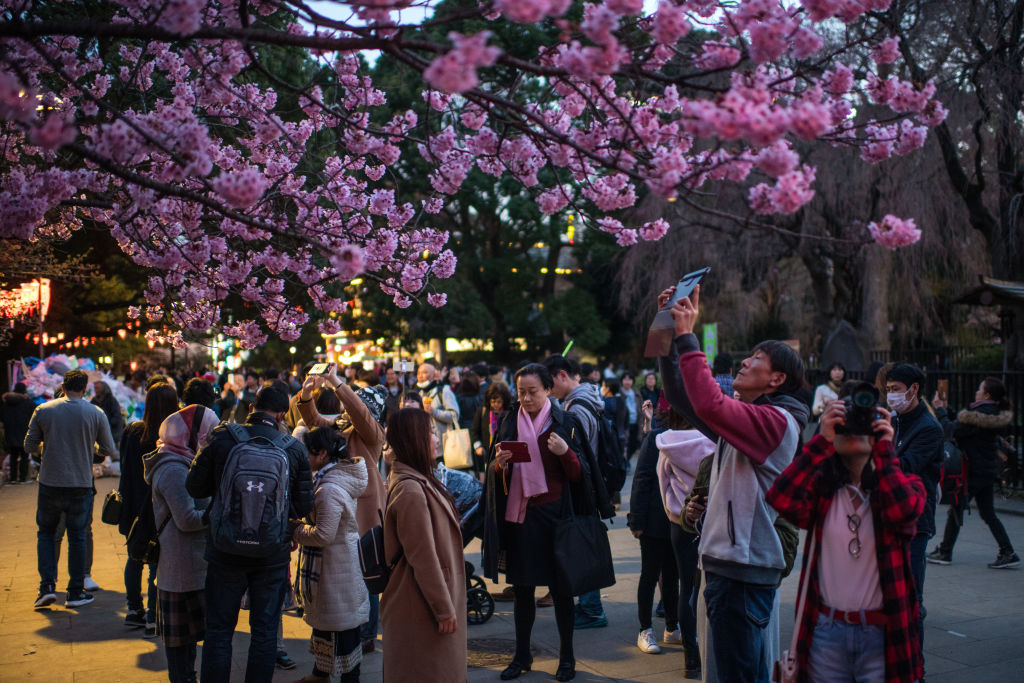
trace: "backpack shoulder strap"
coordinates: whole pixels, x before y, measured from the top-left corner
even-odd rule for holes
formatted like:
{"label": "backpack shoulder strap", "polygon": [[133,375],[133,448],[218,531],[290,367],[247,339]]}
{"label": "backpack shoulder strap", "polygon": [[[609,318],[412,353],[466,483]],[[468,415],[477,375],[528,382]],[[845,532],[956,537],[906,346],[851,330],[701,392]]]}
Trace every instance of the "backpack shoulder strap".
{"label": "backpack shoulder strap", "polygon": [[243,425],[236,423],[224,423],[229,433],[236,443],[242,443],[249,440],[251,437],[247,429]]}

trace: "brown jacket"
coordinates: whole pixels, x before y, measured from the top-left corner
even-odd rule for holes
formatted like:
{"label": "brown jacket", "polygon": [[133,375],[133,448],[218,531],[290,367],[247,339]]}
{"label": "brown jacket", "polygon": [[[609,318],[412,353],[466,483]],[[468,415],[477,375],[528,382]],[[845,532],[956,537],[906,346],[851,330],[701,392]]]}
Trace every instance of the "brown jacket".
{"label": "brown jacket", "polygon": [[[344,433],[348,446],[350,458],[364,458],[369,478],[366,489],[357,501],[356,519],[360,536],[381,522],[377,511],[383,511],[386,490],[378,469],[378,463],[384,444],[384,430],[372,416],[364,403],[347,384],[340,384],[336,389],[336,393],[352,424]],[[310,429],[323,426],[334,427],[334,421],[325,418],[317,411],[314,400],[299,402],[298,406],[302,419]]]}
{"label": "brown jacket", "polygon": [[[401,463],[395,462],[389,483],[389,497],[384,526],[385,557],[391,558],[401,549],[402,554],[381,597],[381,616],[384,642],[393,644],[385,649],[383,664],[384,683],[412,681],[419,683],[465,683],[467,671],[467,616],[465,570],[460,527],[451,504],[430,484],[424,475]],[[438,633],[438,623],[453,616],[458,619],[455,634]]]}

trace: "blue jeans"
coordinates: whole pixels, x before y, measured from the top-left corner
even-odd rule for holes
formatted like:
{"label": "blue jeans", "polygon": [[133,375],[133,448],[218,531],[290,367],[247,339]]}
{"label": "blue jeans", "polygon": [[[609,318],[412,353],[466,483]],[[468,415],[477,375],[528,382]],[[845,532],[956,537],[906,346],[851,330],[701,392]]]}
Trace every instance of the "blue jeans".
{"label": "blue jeans", "polygon": [[124,579],[128,611],[137,612],[143,608],[142,591],[142,578],[144,566],[148,567],[148,582],[146,606],[146,620],[151,623],[155,623],[155,613],[157,602],[157,589],[155,584],[156,564],[145,565],[141,562],[128,558],[124,570]]}
{"label": "blue jeans", "polygon": [[819,614],[813,633],[809,656],[809,678],[816,683],[873,683],[885,680],[884,626],[850,624],[835,620],[824,614]]}
{"label": "blue jeans", "polygon": [[65,517],[69,549],[68,554],[69,592],[82,591],[84,584],[84,578],[87,572],[86,534],[90,519],[94,493],[92,488],[53,487],[39,483],[38,488],[37,517],[37,557],[41,588],[55,588],[57,576],[57,555],[55,547],[56,533],[62,513]]}
{"label": "blue jeans", "polygon": [[765,632],[770,620],[776,587],[768,585],[749,584],[712,573],[705,572],[705,599],[707,607],[709,628],[713,645],[712,652],[719,680],[732,682],[755,683],[769,683],[769,663],[765,653]]}
{"label": "blue jeans", "polygon": [[273,677],[276,660],[278,631],[285,592],[288,588],[286,565],[273,568],[241,569],[210,561],[208,567],[206,581],[206,631],[201,664],[201,681],[215,683],[230,681],[232,654],[232,639],[237,622],[242,596],[248,589],[249,605],[249,621],[251,636],[245,679],[246,683],[269,682]]}
{"label": "blue jeans", "polygon": [[577,608],[577,612],[591,618],[599,618],[605,616],[601,599],[600,590],[594,590],[580,595]]}

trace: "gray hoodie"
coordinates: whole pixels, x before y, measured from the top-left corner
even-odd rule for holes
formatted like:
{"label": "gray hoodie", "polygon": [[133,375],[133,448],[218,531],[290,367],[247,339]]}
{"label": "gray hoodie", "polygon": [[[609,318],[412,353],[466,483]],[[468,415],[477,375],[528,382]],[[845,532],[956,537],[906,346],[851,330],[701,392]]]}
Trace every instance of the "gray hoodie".
{"label": "gray hoodie", "polygon": [[596,415],[602,415],[604,408],[604,402],[598,387],[588,382],[584,382],[568,393],[563,402],[564,409],[570,412],[579,419],[594,454],[598,453],[598,434]]}
{"label": "gray hoodie", "polygon": [[143,457],[145,481],[152,487],[155,522],[158,528],[170,514],[172,518],[166,525],[160,535],[160,556],[157,569],[157,585],[160,590],[171,592],[188,592],[204,589],[207,565],[204,555],[206,538],[203,514],[211,499],[194,500],[186,491],[185,483],[189,468],[189,461],[183,456],[169,452],[153,451]]}

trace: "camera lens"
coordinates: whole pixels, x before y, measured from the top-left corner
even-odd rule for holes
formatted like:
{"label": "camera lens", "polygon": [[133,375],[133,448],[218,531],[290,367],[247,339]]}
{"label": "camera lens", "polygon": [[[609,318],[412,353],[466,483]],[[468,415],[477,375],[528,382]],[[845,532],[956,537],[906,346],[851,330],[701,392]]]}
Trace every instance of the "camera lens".
{"label": "camera lens", "polygon": [[855,406],[862,408],[869,408],[875,406],[875,397],[870,392],[864,391],[853,393],[852,402]]}

